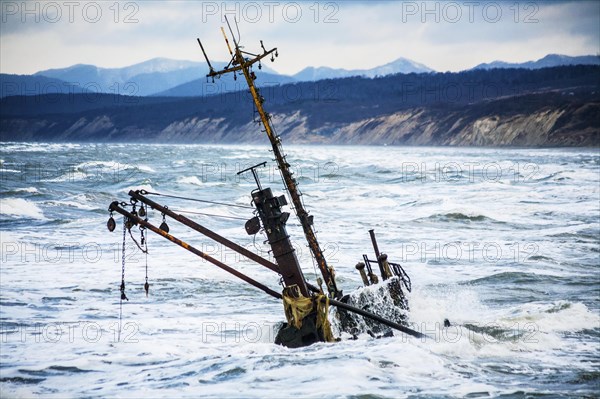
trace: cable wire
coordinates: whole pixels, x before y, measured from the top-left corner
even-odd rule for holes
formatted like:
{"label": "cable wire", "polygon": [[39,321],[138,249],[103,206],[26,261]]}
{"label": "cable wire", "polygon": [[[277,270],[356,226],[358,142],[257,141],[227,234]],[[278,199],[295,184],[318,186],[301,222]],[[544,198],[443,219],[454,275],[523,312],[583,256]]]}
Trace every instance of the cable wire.
{"label": "cable wire", "polygon": [[206,216],[217,217],[231,219],[242,220],[246,221],[249,218],[245,218],[232,216],[221,215],[208,213],[202,212],[191,211],[187,211],[171,209],[174,212],[185,213],[190,214],[194,214]]}
{"label": "cable wire", "polygon": [[204,200],[186,197],[172,195],[146,191],[141,189],[140,193],[143,195],[155,195],[172,198],[185,200],[197,202],[206,203],[225,206],[242,208],[249,209],[254,209],[253,207],[244,205],[231,204],[220,202]]}

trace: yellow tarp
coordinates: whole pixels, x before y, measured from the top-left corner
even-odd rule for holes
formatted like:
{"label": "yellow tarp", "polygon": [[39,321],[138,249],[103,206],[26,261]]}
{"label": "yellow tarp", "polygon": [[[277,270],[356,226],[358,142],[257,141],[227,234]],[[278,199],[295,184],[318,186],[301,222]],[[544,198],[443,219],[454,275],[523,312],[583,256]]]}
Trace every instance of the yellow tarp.
{"label": "yellow tarp", "polygon": [[301,329],[303,319],[313,311],[315,302],[317,306],[316,312],[317,314],[317,329],[320,329],[326,342],[332,342],[335,340],[332,332],[330,323],[328,319],[329,298],[323,294],[316,295],[311,298],[301,296],[298,298],[287,296],[284,291],[283,300],[285,314],[289,325],[293,325],[297,329]]}

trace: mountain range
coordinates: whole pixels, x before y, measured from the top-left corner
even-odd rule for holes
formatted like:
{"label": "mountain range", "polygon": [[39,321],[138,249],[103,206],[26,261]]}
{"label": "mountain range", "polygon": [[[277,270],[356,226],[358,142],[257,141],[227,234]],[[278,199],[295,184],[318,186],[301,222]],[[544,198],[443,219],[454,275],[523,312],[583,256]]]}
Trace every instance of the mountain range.
{"label": "mountain range", "polygon": [[[477,69],[456,73],[396,74],[377,78],[355,77],[283,84],[260,90],[280,136],[288,143],[311,143],[377,145],[536,146],[600,146],[600,65],[572,65],[537,69]],[[67,95],[11,96],[0,99],[0,141],[80,142],[235,143],[256,143],[267,138],[254,123],[252,102],[244,90],[215,96],[176,97],[142,96],[136,97],[97,93],[87,93]]]}
{"label": "mountain range", "polygon": [[385,76],[400,73],[426,73],[435,71],[427,66],[405,58],[401,57],[387,64],[370,69],[347,70],[343,69],[337,69],[326,67],[308,67],[304,69],[292,76],[296,81],[314,81],[326,79],[332,79],[358,76],[362,76],[372,78],[379,76]]}
{"label": "mountain range", "polygon": [[542,58],[535,61],[530,61],[522,63],[509,63],[502,61],[494,61],[490,63],[483,63],[476,66],[472,69],[483,69],[506,68],[515,68],[536,69],[568,65],[600,65],[600,56],[589,55],[572,57],[558,54],[549,54]]}
{"label": "mountain range", "polygon": [[[116,95],[185,97],[198,96],[244,90],[243,82],[234,80],[233,76],[229,75],[213,82],[205,78],[209,69],[207,64],[203,62],[155,58],[144,62],[121,68],[102,68],[91,65],[79,64],[65,68],[44,70],[31,75],[18,75],[0,74],[0,98],[15,95],[29,95],[59,93],[67,94],[82,93],[107,93]],[[347,70],[324,67],[308,67],[291,76],[280,74],[265,65],[259,70],[255,71],[263,86],[272,86],[296,82],[317,81],[325,79],[337,79],[358,76],[370,78],[387,76],[402,73],[432,73],[436,71],[424,65],[402,57],[389,63],[370,69]],[[564,65],[586,64],[600,65],[600,57],[591,55],[575,57],[551,54],[539,60],[518,64],[497,61],[478,65],[472,69],[515,68],[536,69]],[[213,67],[218,70],[225,66],[226,62],[213,62]]]}
{"label": "mountain range", "polygon": [[157,58],[122,68],[103,68],[92,65],[78,64],[70,67],[58,69],[51,69],[37,72],[32,76],[43,76],[60,80],[66,82],[75,82],[81,87],[93,92],[143,96],[150,95],[198,78],[207,72],[209,68],[204,68],[204,63],[189,61],[174,60],[163,58]]}

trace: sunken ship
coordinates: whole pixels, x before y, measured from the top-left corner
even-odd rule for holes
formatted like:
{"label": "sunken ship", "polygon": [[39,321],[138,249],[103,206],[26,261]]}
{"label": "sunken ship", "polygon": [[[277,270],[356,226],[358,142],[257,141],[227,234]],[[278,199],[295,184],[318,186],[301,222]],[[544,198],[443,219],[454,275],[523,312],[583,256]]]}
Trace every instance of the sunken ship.
{"label": "sunken ship", "polygon": [[[266,134],[287,195],[275,193],[273,189],[262,185],[257,170],[266,166],[267,161],[238,172],[252,174],[256,187],[250,192],[249,199],[254,216],[248,219],[240,232],[250,235],[265,234],[274,262],[255,253],[185,216],[170,209],[156,197],[188,199],[165,193],[156,193],[143,190],[130,190],[128,201],[113,201],[108,208],[110,214],[107,226],[111,232],[116,230],[115,213],[123,217],[123,241],[122,276],[119,289],[121,305],[127,300],[125,276],[125,242],[128,234],[143,252],[148,253],[146,234],[152,232],[196,255],[282,302],[285,319],[276,334],[275,343],[293,348],[306,346],[319,342],[334,342],[340,339],[334,336],[331,324],[334,318],[340,332],[347,332],[352,338],[363,332],[378,337],[393,335],[395,331],[421,338],[425,335],[408,327],[409,304],[406,295],[411,289],[410,278],[400,264],[390,261],[385,253],[380,252],[374,230],[368,230],[372,247],[372,255],[363,254],[354,266],[364,286],[345,295],[336,282],[336,272],[326,259],[316,236],[314,217],[306,209],[301,192],[283,148],[281,137],[275,132],[271,114],[265,110],[265,100],[258,87],[254,68],[263,68],[261,63],[266,57],[273,62],[278,55],[277,47],[267,50],[261,40],[259,53],[251,53],[244,50],[227,20],[232,46],[225,31],[221,28],[231,59],[222,70],[214,70],[200,39],[196,39],[210,69],[206,79],[217,79],[226,74],[243,77],[251,95],[262,132]],[[277,291],[228,265],[169,233],[168,223],[179,223],[270,270],[281,280],[282,291]],[[321,275],[313,282],[308,281],[303,271],[287,230],[286,223],[291,215],[286,206],[294,213],[302,227],[306,243]],[[131,230],[138,227],[140,239],[136,241]],[[144,286],[147,296],[150,288],[147,276]],[[195,199],[205,203],[212,201]],[[156,215],[158,222],[151,220]]]}

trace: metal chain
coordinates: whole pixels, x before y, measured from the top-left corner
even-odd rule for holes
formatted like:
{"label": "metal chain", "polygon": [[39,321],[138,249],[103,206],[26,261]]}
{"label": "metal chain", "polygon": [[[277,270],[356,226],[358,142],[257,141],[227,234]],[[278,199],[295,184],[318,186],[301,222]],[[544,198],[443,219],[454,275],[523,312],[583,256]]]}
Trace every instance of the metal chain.
{"label": "metal chain", "polygon": [[121,301],[124,300],[128,300],[128,299],[125,294],[125,257],[126,245],[127,217],[124,217],[123,222],[123,229],[122,252],[122,279],[120,288],[121,296]]}
{"label": "metal chain", "polygon": [[[144,254],[145,252],[145,281],[144,288],[146,295],[147,298],[149,293],[148,271],[148,245],[147,243],[148,237],[145,237],[144,232],[145,228],[140,228],[141,232],[141,242],[145,249]],[[145,219],[147,222],[147,208],[146,206],[145,213],[146,217]]]}
{"label": "metal chain", "polygon": [[125,261],[126,239],[126,229],[127,219],[125,216],[123,219],[123,229],[122,252],[122,279],[120,289],[121,294],[120,297],[119,321],[118,332],[118,338],[117,342],[120,342],[121,329],[122,325],[122,311],[123,299],[128,300],[125,294],[125,279],[124,281],[125,273]]}

